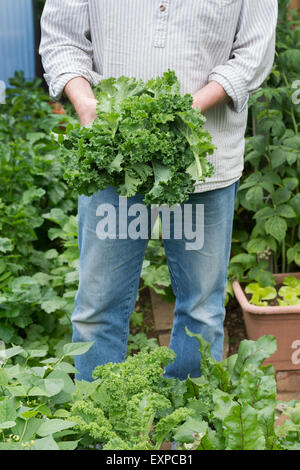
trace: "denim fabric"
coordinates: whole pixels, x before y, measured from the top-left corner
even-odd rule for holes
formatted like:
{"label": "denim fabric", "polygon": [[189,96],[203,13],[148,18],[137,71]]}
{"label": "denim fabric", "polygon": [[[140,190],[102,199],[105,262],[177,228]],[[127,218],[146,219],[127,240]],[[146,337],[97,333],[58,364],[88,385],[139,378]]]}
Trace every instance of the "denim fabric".
{"label": "denim fabric", "polygon": [[[79,373],[76,378],[90,380],[93,369],[99,364],[110,362],[121,362],[125,360],[129,330],[129,319],[134,309],[144,255],[148,241],[144,239],[127,239],[123,220],[119,227],[119,195],[110,187],[105,190],[95,193],[92,197],[80,196],[78,204],[80,265],[79,286],[75,301],[75,308],[72,316],[73,334],[73,341],[95,341],[89,352],[75,358],[75,365]],[[165,376],[184,380],[189,373],[192,377],[201,376],[200,359],[197,340],[186,335],[185,330],[186,325],[193,333],[201,333],[211,344],[212,355],[217,360],[221,360],[223,345],[223,324],[225,312],[224,304],[227,276],[227,269],[230,252],[234,206],[238,183],[212,191],[191,194],[188,204],[204,204],[204,246],[198,250],[186,250],[185,237],[176,240],[174,236],[164,242],[168,265],[176,300],[170,348],[174,350],[177,356],[173,364],[166,367]],[[96,214],[98,206],[105,203],[112,204],[116,209],[118,238],[101,240],[97,237],[96,228],[100,218]],[[144,200],[139,194],[127,200],[128,208]],[[171,216],[171,225],[175,222]]]}

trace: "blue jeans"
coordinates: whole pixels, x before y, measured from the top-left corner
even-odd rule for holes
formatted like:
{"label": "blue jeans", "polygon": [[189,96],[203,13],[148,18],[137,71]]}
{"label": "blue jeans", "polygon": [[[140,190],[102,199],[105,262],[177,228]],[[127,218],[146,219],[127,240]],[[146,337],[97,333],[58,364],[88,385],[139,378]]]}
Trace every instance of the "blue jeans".
{"label": "blue jeans", "polygon": [[[129,320],[135,305],[144,255],[148,241],[144,239],[136,239],[126,238],[126,220],[119,221],[119,196],[113,188],[109,187],[89,197],[80,196],[78,205],[79,219],[79,246],[80,254],[79,287],[75,301],[75,308],[72,316],[73,334],[73,341],[95,341],[88,352],[75,358],[75,365],[78,371],[77,379],[91,380],[92,372],[97,365],[112,362],[118,363],[125,360],[129,330]],[[201,228],[204,232],[204,243],[201,249],[187,251],[185,236],[178,240],[171,231],[169,239],[163,240],[173,288],[176,298],[173,326],[170,345],[177,355],[175,361],[166,368],[165,376],[184,380],[189,373],[193,377],[200,376],[200,355],[198,351],[198,341],[185,333],[186,325],[193,333],[201,333],[211,344],[212,355],[217,361],[222,359],[223,340],[224,336],[223,327],[225,312],[224,303],[231,243],[235,196],[238,188],[238,182],[228,187],[206,192],[192,194],[188,202],[194,209],[198,203],[204,205],[204,224]],[[98,207],[103,204],[114,205],[117,217],[116,227],[118,235],[115,239],[99,239],[96,230],[99,219]],[[139,194],[126,200],[129,208],[134,204],[144,202]],[[171,225],[175,221],[171,216]]]}

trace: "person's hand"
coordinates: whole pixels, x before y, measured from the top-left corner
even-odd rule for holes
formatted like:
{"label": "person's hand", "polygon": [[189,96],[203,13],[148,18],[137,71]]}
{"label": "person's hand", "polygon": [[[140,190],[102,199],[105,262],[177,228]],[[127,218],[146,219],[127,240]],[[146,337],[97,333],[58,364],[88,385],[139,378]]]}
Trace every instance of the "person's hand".
{"label": "person's hand", "polygon": [[192,107],[193,109],[200,108],[200,109],[202,113],[206,111],[203,108],[203,99],[202,101],[203,94],[201,89],[200,91],[199,91],[193,95],[193,102]]}
{"label": "person's hand", "polygon": [[85,78],[81,77],[75,77],[66,84],[64,91],[65,93],[73,105],[81,122],[82,126],[87,126],[93,122],[97,116],[97,101],[94,94],[90,84]]}
{"label": "person's hand", "polygon": [[223,104],[228,103],[230,100],[229,96],[226,93],[223,87],[217,82],[211,81],[205,86],[201,89],[196,92],[193,96],[194,101],[192,106],[194,109],[199,108],[203,114],[204,113],[214,107]]}
{"label": "person's hand", "polygon": [[79,105],[78,105],[76,110],[82,126],[87,126],[93,122],[96,119],[97,115],[96,106],[97,108],[97,100],[94,98],[87,98]]}

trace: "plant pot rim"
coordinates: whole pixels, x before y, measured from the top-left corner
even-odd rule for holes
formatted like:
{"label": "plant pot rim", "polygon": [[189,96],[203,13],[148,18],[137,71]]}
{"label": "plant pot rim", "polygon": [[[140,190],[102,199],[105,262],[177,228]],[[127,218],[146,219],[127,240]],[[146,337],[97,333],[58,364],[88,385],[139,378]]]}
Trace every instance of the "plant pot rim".
{"label": "plant pot rim", "polygon": [[[232,285],[235,296],[243,310],[253,314],[266,315],[273,314],[300,314],[300,305],[290,306],[259,306],[249,303],[239,281],[235,280]],[[296,273],[291,273],[275,274],[274,277],[277,284],[281,282],[284,278],[288,276],[292,276],[296,277],[300,280],[300,272]]]}

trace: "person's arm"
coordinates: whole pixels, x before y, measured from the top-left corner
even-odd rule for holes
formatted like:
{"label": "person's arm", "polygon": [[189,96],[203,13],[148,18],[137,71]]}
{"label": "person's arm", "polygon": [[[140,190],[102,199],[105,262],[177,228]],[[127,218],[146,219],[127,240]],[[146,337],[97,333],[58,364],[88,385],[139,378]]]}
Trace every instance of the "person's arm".
{"label": "person's arm", "polygon": [[[243,0],[239,21],[234,42],[229,60],[223,64],[219,65],[212,70],[208,79],[208,85],[194,94],[194,107],[199,106],[204,112],[216,105],[223,103],[227,101],[236,112],[242,112],[247,105],[250,94],[258,88],[263,82],[271,70],[274,59],[275,47],[275,40],[278,9],[278,5],[277,0]],[[216,85],[223,88],[223,92]]]}
{"label": "person's arm", "polygon": [[86,126],[92,122],[93,122],[96,117],[96,110],[97,100],[96,100],[90,84],[87,80],[82,77],[75,77],[68,82],[64,89],[65,93],[73,105],[80,119],[82,126]]}
{"label": "person's arm", "polygon": [[205,86],[193,95],[194,100],[192,108],[200,107],[202,113],[204,113],[213,107],[226,103],[230,101],[229,97],[222,86],[218,82],[211,81]]}
{"label": "person's arm", "polygon": [[[96,85],[103,76],[93,70],[93,49],[90,37],[88,2],[87,0],[46,0],[41,21],[41,37],[40,52],[45,72],[45,78],[49,86],[50,96],[55,100],[60,99],[64,89],[71,100],[82,116],[86,114],[81,110],[84,106],[82,102],[87,98],[87,101],[92,100],[92,91],[90,85]],[[76,80],[75,77],[81,77]],[[65,89],[69,82],[69,86]]]}

